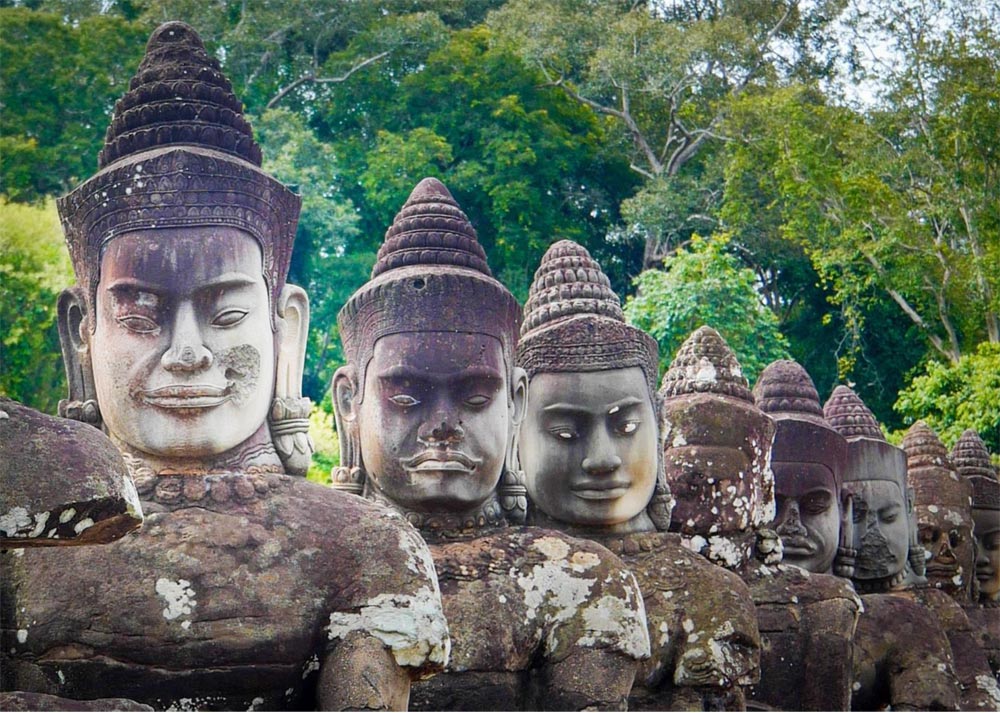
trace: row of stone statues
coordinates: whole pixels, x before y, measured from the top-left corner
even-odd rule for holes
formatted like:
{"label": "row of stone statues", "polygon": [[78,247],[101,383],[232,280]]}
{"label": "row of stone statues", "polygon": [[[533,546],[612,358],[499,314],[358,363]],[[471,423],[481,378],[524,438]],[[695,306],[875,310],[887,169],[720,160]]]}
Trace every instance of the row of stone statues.
{"label": "row of stone statues", "polygon": [[886,442],[873,416],[850,388],[838,387],[824,407],[807,372],[790,360],[770,364],[751,391],[734,354],[718,333],[704,326],[686,340],[661,382],[656,342],[627,323],[610,282],[586,250],[570,241],[556,241],[541,260],[524,309],[491,273],[473,227],[446,188],[434,178],[420,181],[388,230],[370,280],[352,295],[338,316],[347,364],[334,375],[332,389],[342,452],[331,489],[306,481],[309,403],[300,393],[308,317],[306,293],[287,283],[299,198],[260,169],[261,157],[229,83],[190,26],[170,22],[158,28],[109,128],[98,173],[58,203],[78,283],[60,297],[58,321],[71,392],[55,420],[4,399],[0,406],[4,477],[0,675],[4,709],[401,709],[430,710],[641,709],[996,709],[1000,704],[1000,483],[981,439],[968,431],[951,454],[924,423],[914,425],[900,449]]}

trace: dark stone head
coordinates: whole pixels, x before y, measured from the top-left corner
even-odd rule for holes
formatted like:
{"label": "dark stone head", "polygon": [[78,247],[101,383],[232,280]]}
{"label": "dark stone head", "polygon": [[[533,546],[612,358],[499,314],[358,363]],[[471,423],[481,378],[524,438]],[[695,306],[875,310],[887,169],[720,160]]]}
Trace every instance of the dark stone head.
{"label": "dark stone head", "polygon": [[970,429],[964,432],[952,451],[951,457],[958,473],[972,485],[974,530],[976,545],[976,577],[981,601],[993,604],[1000,601],[1000,481],[985,444],[976,432]]}

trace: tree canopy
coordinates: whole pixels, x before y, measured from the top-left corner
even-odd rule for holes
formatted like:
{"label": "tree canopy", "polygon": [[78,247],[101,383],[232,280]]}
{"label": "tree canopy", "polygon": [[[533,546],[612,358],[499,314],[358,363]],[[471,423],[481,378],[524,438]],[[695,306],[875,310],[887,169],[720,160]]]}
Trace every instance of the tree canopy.
{"label": "tree canopy", "polygon": [[[5,0],[0,5],[0,213],[3,224],[3,391],[51,412],[62,388],[52,321],[57,290],[71,282],[51,199],[91,176],[115,99],[123,93],[156,23],[180,18],[197,28],[245,104],[270,172],[302,194],[303,206],[290,280],[309,291],[313,312],[304,390],[320,402],[342,357],[335,315],[350,293],[366,280],[385,231],[415,184],[426,175],[442,178],[471,219],[497,276],[523,300],[539,259],[551,241],[569,237],[585,245],[606,270],[635,322],[659,339],[665,364],[688,332],[705,322],[722,331],[752,375],[774,357],[790,355],[803,363],[824,395],[838,382],[850,382],[889,429],[903,428],[923,410],[948,434],[966,427],[990,428],[991,382],[978,378],[1000,340],[1000,147],[1000,8],[955,0],[783,0],[779,2],[651,0],[386,0],[380,3],[229,0],[208,4],[191,0]],[[955,409],[931,416],[954,397]]]}

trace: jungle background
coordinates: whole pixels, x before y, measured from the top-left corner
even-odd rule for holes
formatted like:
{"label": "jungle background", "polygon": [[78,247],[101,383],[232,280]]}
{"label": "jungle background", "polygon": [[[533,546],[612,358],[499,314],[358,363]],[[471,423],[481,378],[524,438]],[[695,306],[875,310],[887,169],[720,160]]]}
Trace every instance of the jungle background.
{"label": "jungle background", "polygon": [[115,100],[125,91],[152,29],[163,20],[183,19],[198,30],[242,98],[265,156],[265,169],[300,192],[304,203],[289,280],[309,291],[313,313],[304,390],[316,403],[317,479],[338,459],[327,386],[342,359],[335,313],[368,277],[385,230],[415,184],[426,175],[442,179],[475,225],[494,272],[523,301],[543,250],[559,237],[579,241],[599,260],[627,305],[628,318],[658,339],[664,368],[686,336],[702,323],[717,328],[735,349],[752,384],[766,363],[789,356],[806,366],[824,401],[837,383],[851,384],[896,441],[916,418],[926,419],[950,447],[964,428],[976,428],[996,455],[1000,449],[1000,5],[993,0],[262,0],[0,0],[0,392],[52,414],[66,393],[54,317],[57,293],[74,281],[53,201],[93,173]]}

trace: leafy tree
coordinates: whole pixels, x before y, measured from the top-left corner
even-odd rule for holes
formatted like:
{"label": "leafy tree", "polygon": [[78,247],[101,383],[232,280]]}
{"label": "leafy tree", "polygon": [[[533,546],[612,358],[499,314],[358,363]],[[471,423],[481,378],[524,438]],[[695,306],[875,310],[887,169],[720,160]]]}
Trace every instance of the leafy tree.
{"label": "leafy tree", "polygon": [[54,202],[50,200],[39,206],[9,203],[0,198],[0,336],[0,393],[45,412],[54,413],[59,400],[67,394],[56,323],[56,305],[59,292],[73,283],[73,274]]}
{"label": "leafy tree", "polygon": [[[703,193],[693,190],[705,152],[721,137],[720,126],[730,100],[751,86],[769,83],[782,76],[824,76],[828,68],[814,61],[824,43],[822,30],[833,18],[839,2],[823,2],[808,6],[793,0],[785,2],[614,2],[596,3],[585,0],[512,0],[488,19],[551,82],[576,100],[611,119],[631,145],[631,168],[651,182],[644,190],[653,194],[632,207],[634,229],[643,235],[645,245],[644,266],[654,265],[701,226],[687,224],[691,212],[705,215]],[[648,208],[665,195],[675,207],[652,220]]]}
{"label": "leafy tree", "polygon": [[629,321],[655,338],[660,346],[661,369],[668,366],[683,342],[694,330],[703,325],[711,326],[725,338],[736,354],[751,385],[767,364],[777,359],[789,357],[788,342],[780,332],[775,315],[762,304],[755,288],[756,277],[751,270],[742,266],[737,258],[727,251],[728,240],[723,236],[713,236],[707,240],[695,235],[688,248],[679,249],[665,260],[663,270],[645,270],[636,280],[637,294],[627,300],[625,310]]}
{"label": "leafy tree", "polygon": [[895,407],[908,425],[921,418],[935,429],[945,443],[954,444],[965,429],[976,429],[993,454],[1000,454],[1000,345],[984,341],[975,351],[963,355],[956,364],[932,360],[928,361],[922,374],[915,377],[907,388],[900,392]]}
{"label": "leafy tree", "polygon": [[67,24],[59,15],[33,11],[20,7],[1,7],[0,12],[0,132],[0,192],[12,200],[31,201],[65,192],[96,170],[98,151],[116,99],[123,93],[141,57],[148,30],[118,17],[98,15],[86,17],[74,25]]}
{"label": "leafy tree", "polygon": [[339,163],[332,145],[319,141],[307,126],[303,117],[286,109],[271,109],[252,122],[264,156],[264,169],[301,194],[302,206],[288,281],[305,288],[310,298],[311,327],[307,350],[303,389],[314,401],[319,401],[328,387],[335,365],[341,361],[339,339],[336,332],[336,314],[351,292],[361,284],[373,261],[368,255],[345,255],[346,246],[358,233],[358,217],[351,200],[340,191],[342,179]]}

